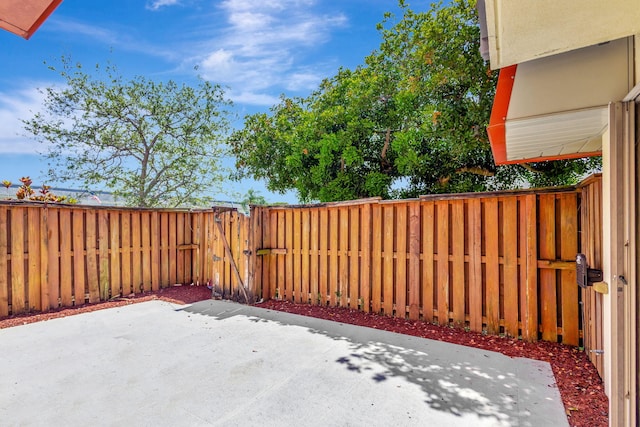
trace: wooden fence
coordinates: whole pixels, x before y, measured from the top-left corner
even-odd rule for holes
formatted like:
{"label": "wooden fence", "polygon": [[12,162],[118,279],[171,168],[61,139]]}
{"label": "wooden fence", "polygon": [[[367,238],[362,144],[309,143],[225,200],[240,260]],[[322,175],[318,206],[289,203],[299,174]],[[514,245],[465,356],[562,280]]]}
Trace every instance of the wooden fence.
{"label": "wooden fence", "polygon": [[40,310],[84,304],[161,288],[174,284],[204,281],[206,277],[211,277],[212,265],[208,247],[201,242],[209,242],[213,211],[202,212],[120,209],[116,210],[90,207],[2,203],[0,207],[0,316],[34,310]]}
{"label": "wooden fence", "polygon": [[[372,199],[343,203],[302,206],[253,206],[250,218],[233,211],[208,210],[204,211],[146,210],[0,203],[0,315],[82,304],[183,283],[211,284],[222,297],[243,299],[278,298],[305,303],[347,307],[517,337],[532,341],[540,339],[578,345],[582,336],[578,289],[575,274],[575,256],[580,250],[580,231],[584,248],[595,234],[599,223],[599,176],[582,187],[544,191],[429,196],[414,200],[388,201]],[[592,339],[598,327],[596,296],[584,296],[586,337]],[[599,247],[594,246],[587,255],[594,260]]]}
{"label": "wooden fence", "polygon": [[254,291],[266,298],[281,298],[297,302],[345,307],[469,328],[475,331],[578,345],[580,340],[578,290],[575,273],[575,256],[578,251],[579,201],[581,193],[575,189],[549,191],[471,194],[423,197],[418,200],[388,201],[374,200],[300,207],[257,207],[252,210],[254,225],[259,231],[253,236],[261,255],[256,257]]}

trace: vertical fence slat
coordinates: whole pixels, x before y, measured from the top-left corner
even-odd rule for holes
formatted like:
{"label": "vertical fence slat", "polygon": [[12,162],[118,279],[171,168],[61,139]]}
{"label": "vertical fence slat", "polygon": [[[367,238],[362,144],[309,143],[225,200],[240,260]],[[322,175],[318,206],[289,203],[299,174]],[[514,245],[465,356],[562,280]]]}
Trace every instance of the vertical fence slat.
{"label": "vertical fence slat", "polygon": [[360,302],[359,288],[360,274],[360,247],[359,243],[360,233],[360,206],[352,206],[350,209],[350,218],[349,227],[350,231],[349,274],[349,290],[348,295],[349,307],[353,309],[358,309]]}
{"label": "vertical fence slat", "polygon": [[142,291],[147,291],[151,290],[152,280],[152,256],[151,233],[152,235],[151,226],[151,213],[147,212],[141,212],[141,239],[142,251],[141,255],[142,269],[142,282],[143,286]]}
{"label": "vertical fence slat", "polygon": [[375,237],[372,242],[371,269],[371,293],[370,297],[371,301],[371,310],[375,313],[380,313],[381,309],[382,279],[382,242],[383,216],[381,204],[377,203],[372,206],[372,233]]}
{"label": "vertical fence slat", "polygon": [[454,325],[458,327],[464,327],[465,323],[465,241],[464,200],[454,200],[452,203],[452,216],[451,220],[452,240],[452,253],[453,257],[452,268],[452,289],[453,293],[452,298],[453,305],[452,310]]}
{"label": "vertical fence slat", "polygon": [[121,260],[121,278],[122,296],[129,296],[132,292],[131,249],[131,211],[125,211],[121,213]]}
{"label": "vertical fence slat", "polygon": [[60,230],[59,223],[59,216],[60,208],[49,208],[48,211],[48,259],[49,272],[48,277],[49,299],[48,304],[49,308],[59,308],[60,284],[60,269],[59,256],[60,252],[59,241],[59,234]]}
{"label": "vertical fence slat", "polygon": [[100,299],[104,301],[109,299],[110,288],[110,266],[109,247],[110,235],[109,231],[110,221],[109,217],[110,217],[109,211],[101,210],[98,215],[98,235],[99,257],[99,279]]}
{"label": "vertical fence slat", "polygon": [[403,203],[396,205],[396,259],[395,268],[396,272],[395,296],[396,316],[402,318],[406,318],[407,298],[406,300],[407,288],[407,232],[408,228],[407,219],[407,205]]}
{"label": "vertical fence slat", "polygon": [[482,205],[480,199],[471,199],[469,202],[468,214],[469,262],[469,326],[472,331],[478,332],[482,332],[483,328],[482,308],[483,296],[482,257]]}
{"label": "vertical fence slat", "polygon": [[71,226],[71,212],[67,207],[60,210],[60,288],[61,306],[67,307],[72,305],[73,291],[73,280],[72,248],[73,232]]}
{"label": "vertical fence slat", "polygon": [[337,298],[339,305],[343,307],[347,305],[349,274],[348,252],[349,238],[349,211],[347,207],[339,207],[339,214],[340,219],[339,228],[340,256],[339,282]]}
{"label": "vertical fence slat", "polygon": [[524,213],[521,218],[521,230],[523,230],[523,236],[521,239],[521,256],[525,257],[521,267],[524,271],[521,275],[521,312],[522,326],[521,331],[523,339],[527,341],[536,341],[538,337],[538,318],[537,257],[537,250],[538,246],[537,233],[537,196],[534,194],[524,196]]}
{"label": "vertical fence slat", "polygon": [[177,272],[177,218],[178,212],[169,212],[168,215],[168,225],[169,229],[168,238],[168,245],[169,267],[168,285],[173,285],[178,283]]}
{"label": "vertical fence slat", "polygon": [[449,275],[449,233],[450,229],[449,216],[449,201],[440,201],[436,203],[437,211],[437,225],[438,229],[437,236],[437,280],[435,288],[437,295],[438,324],[442,325],[449,325],[449,284],[450,280]]}
{"label": "vertical fence slat", "polygon": [[8,290],[11,282],[8,276],[8,259],[10,244],[8,241],[8,225],[7,227],[8,219],[8,210],[5,206],[0,206],[0,316],[5,316],[9,315],[9,302],[8,300],[9,294]]}
{"label": "vertical fence slat", "polygon": [[86,231],[84,221],[84,210],[75,209],[72,213],[73,235],[73,266],[74,270],[73,279],[73,289],[74,305],[81,305],[85,303],[85,243]]}
{"label": "vertical fence slat", "polygon": [[169,254],[170,250],[169,235],[169,214],[166,212],[162,212],[159,216],[160,231],[159,235],[160,253],[160,287],[163,288],[169,285],[170,279],[170,258]]}
{"label": "vertical fence slat", "polygon": [[327,300],[327,287],[329,278],[328,275],[328,263],[329,259],[328,246],[328,235],[329,231],[328,222],[328,209],[322,209],[319,213],[319,253],[319,295],[317,299],[318,300],[313,302],[324,306]]}
{"label": "vertical fence slat", "polygon": [[11,214],[11,297],[12,313],[20,313],[26,311],[25,290],[25,274],[24,265],[25,259],[24,255],[25,227],[24,221],[25,209],[20,207],[13,210]]}
{"label": "vertical fence slat", "polygon": [[302,212],[300,209],[296,209],[293,214],[293,224],[294,234],[293,238],[294,266],[294,290],[295,300],[298,302],[302,302],[302,232]]}
{"label": "vertical fence slat", "polygon": [[422,298],[423,320],[428,322],[432,322],[434,318],[434,223],[434,210],[435,206],[433,202],[422,202],[422,252],[423,256],[422,279]]}
{"label": "vertical fence slat", "polygon": [[518,231],[517,198],[514,196],[503,198],[503,215],[504,221],[502,238],[503,236],[504,281],[504,302],[505,334],[511,337],[518,337],[518,255]]}
{"label": "vertical fence slat", "polygon": [[[579,333],[578,310],[579,306],[578,297],[578,288],[576,278],[576,271],[572,269],[570,270],[561,270],[560,275],[561,281],[560,286],[562,330],[562,341],[564,344],[577,346],[579,343]],[[569,261],[573,259],[578,251],[577,193],[569,193],[560,195],[560,232],[561,236],[560,245],[560,255],[563,260]]]}
{"label": "vertical fence slat", "polygon": [[[40,221],[39,226],[41,230],[40,235],[40,295],[41,309],[45,310],[49,308],[49,236],[48,217],[49,209],[46,205],[42,210],[40,216]],[[0,243],[2,240],[1,236],[2,234],[2,213],[0,209]],[[0,296],[2,292],[2,273],[0,273]],[[0,246],[0,261],[2,257],[2,249]],[[3,266],[0,264],[0,271],[3,271],[1,267]]]}
{"label": "vertical fence slat", "polygon": [[131,218],[131,224],[132,234],[131,239],[132,283],[132,287],[133,293],[137,293],[141,291],[142,277],[142,264],[141,241],[141,219],[140,212],[133,212]]}
{"label": "vertical fence slat", "polygon": [[[276,255],[278,269],[277,276],[277,282],[284,296],[289,300],[293,300],[293,295],[292,290],[287,285],[285,271],[285,257],[282,255]],[[277,229],[277,248],[285,248],[286,243],[286,230],[285,223],[286,225],[285,212],[281,210],[277,212],[278,231]]]}
{"label": "vertical fence slat", "polygon": [[362,208],[362,214],[360,234],[361,234],[361,260],[360,295],[362,300],[360,309],[364,310],[366,312],[370,312],[371,266],[371,204],[367,203]]}
{"label": "vertical fence slat", "polygon": [[[189,267],[186,266],[186,252],[191,253],[191,249],[181,249],[176,246],[176,283],[182,284],[193,283],[195,282],[188,272],[191,264],[189,261]],[[176,245],[183,245],[187,244],[185,236],[185,220],[188,214],[182,212],[178,212],[176,218]],[[190,232],[187,234],[190,236]]]}
{"label": "vertical fence slat", "polygon": [[[285,234],[285,247],[287,250],[285,257],[285,266],[286,270],[285,281],[285,286],[289,293],[289,297],[292,301],[296,301],[294,271],[294,261],[295,257],[294,252],[294,232],[293,234],[294,226],[294,218],[292,209],[285,212],[285,225],[286,229]],[[325,278],[326,277],[321,278],[321,283]],[[326,283],[325,288],[326,290]]]}
{"label": "vertical fence slat", "polygon": [[[556,287],[556,271],[552,269],[541,269],[540,274],[541,321],[542,327],[542,340],[555,342],[557,339],[557,320]],[[549,195],[540,195],[539,200],[540,209],[539,220],[539,256],[545,260],[555,260],[556,256],[556,195],[553,194]]]}
{"label": "vertical fence slat", "polygon": [[409,248],[408,287],[409,319],[414,320],[419,319],[420,309],[420,206],[419,202],[411,202],[409,206]]}
{"label": "vertical fence slat", "polygon": [[498,202],[497,198],[487,198],[484,203],[485,207],[485,232],[484,236],[485,242],[485,252],[486,292],[485,296],[486,304],[485,309],[486,323],[487,331],[491,334],[499,333],[500,313],[499,298],[500,294],[499,271],[499,222]]}
{"label": "vertical fence slat", "polygon": [[383,257],[383,309],[385,315],[390,316],[393,314],[394,274],[393,264],[394,246],[394,234],[396,231],[394,225],[394,204],[386,204],[382,206],[384,218],[383,225],[384,230]]}
{"label": "vertical fence slat", "polygon": [[42,285],[40,272],[41,266],[41,239],[40,235],[42,231],[40,226],[41,224],[40,218],[41,212],[40,208],[28,208],[28,252],[28,292],[29,310],[42,310],[41,297],[41,289]]}
{"label": "vertical fence slat", "polygon": [[[269,263],[269,279],[272,295],[279,295],[280,298],[285,298],[284,289],[281,288],[281,285],[278,281],[277,256],[272,254],[267,256]],[[269,248],[277,248],[278,242],[277,240],[278,236],[278,211],[270,211],[270,243]],[[309,238],[308,229],[305,237]],[[307,281],[308,279],[308,270],[307,272]],[[308,263],[308,256],[307,261]]]}
{"label": "vertical fence slat", "polygon": [[88,211],[85,218],[86,242],[86,255],[87,277],[89,297],[89,303],[95,303],[100,301],[98,266],[98,262],[97,245],[98,237],[96,225],[96,217],[97,215],[95,211]]}
{"label": "vertical fence slat", "polygon": [[319,212],[317,208],[313,208],[310,213],[310,279],[309,283],[310,289],[310,295],[307,297],[310,303],[317,303],[317,299],[319,294],[319,284],[318,280],[319,268],[318,266],[319,260],[318,254],[319,250]]}
{"label": "vertical fence slat", "polygon": [[120,230],[120,212],[116,211],[109,211],[109,224],[110,232],[109,236],[110,258],[110,277],[111,299],[121,294],[121,276],[120,237],[121,237]]}
{"label": "vertical fence slat", "polygon": [[150,223],[151,263],[151,290],[155,291],[159,289],[161,280],[160,275],[160,241],[159,236],[160,232],[159,215],[157,211],[151,213]]}

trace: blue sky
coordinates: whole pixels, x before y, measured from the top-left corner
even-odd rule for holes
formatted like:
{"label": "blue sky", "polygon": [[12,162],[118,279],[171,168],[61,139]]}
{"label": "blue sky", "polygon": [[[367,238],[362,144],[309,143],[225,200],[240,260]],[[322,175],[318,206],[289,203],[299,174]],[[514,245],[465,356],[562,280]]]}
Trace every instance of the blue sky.
{"label": "blue sky", "polygon": [[[38,153],[44,149],[25,135],[20,120],[28,118],[41,107],[42,98],[37,89],[61,84],[60,76],[46,68],[44,61],[56,65],[63,54],[88,67],[111,61],[124,76],[143,75],[153,79],[195,83],[197,74],[213,82],[225,86],[239,116],[268,110],[283,93],[289,96],[305,96],[315,89],[322,78],[334,76],[339,67],[353,68],[362,63],[365,56],[378,47],[381,39],[376,27],[387,11],[398,12],[396,0],[132,0],[65,0],[28,42],[8,32],[0,30],[0,107],[0,178],[16,182],[21,176],[30,175],[36,184],[40,184],[45,165]],[[250,187],[262,193],[270,201],[296,202],[293,193],[282,196],[268,193],[262,183],[246,181],[226,186],[243,195]],[[427,10],[431,0],[416,0],[409,3],[414,10]]]}

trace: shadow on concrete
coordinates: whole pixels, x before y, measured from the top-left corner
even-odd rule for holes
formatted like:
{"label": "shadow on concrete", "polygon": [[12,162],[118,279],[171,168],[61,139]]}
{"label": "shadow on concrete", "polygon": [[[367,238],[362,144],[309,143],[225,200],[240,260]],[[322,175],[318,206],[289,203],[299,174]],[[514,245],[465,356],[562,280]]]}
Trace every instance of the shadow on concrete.
{"label": "shadow on concrete", "polygon": [[423,402],[432,409],[461,417],[473,415],[489,425],[522,426],[567,425],[566,419],[549,365],[542,362],[519,358],[511,358],[498,353],[369,328],[356,326],[222,301],[204,301],[188,307],[184,311],[210,316],[222,320],[237,316],[244,316],[253,322],[275,322],[282,325],[304,327],[310,334],[320,334],[331,339],[348,343],[348,352],[334,356],[336,367],[361,375],[371,382],[372,387],[396,379],[401,379],[419,387],[423,394]]}

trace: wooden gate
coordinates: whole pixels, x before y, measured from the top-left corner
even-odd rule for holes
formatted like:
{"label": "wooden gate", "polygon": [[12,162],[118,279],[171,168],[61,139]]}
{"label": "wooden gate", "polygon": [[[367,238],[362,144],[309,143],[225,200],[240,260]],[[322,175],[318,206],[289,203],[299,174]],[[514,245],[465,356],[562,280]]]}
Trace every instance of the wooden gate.
{"label": "wooden gate", "polygon": [[[586,256],[590,267],[596,269],[602,269],[602,183],[600,174],[589,178],[580,185],[581,195],[580,211],[581,225],[581,250]],[[597,369],[602,379],[604,380],[603,353],[603,295],[594,291],[592,287],[581,290],[582,323],[584,347],[589,358]]]}

